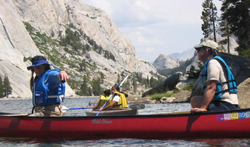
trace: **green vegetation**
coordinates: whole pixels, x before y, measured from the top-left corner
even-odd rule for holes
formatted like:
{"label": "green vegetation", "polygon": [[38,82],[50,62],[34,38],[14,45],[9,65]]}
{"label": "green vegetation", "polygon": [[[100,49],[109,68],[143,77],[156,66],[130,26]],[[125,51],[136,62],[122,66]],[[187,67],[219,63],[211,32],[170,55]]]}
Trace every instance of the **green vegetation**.
{"label": "green vegetation", "polygon": [[221,18],[229,27],[228,26],[228,31],[233,34],[238,38],[237,42],[239,45],[240,46],[235,49],[239,52],[239,55],[247,57],[250,57],[250,36],[248,35],[246,35],[250,33],[250,16],[249,9],[250,1],[248,0],[224,0],[222,4],[221,11],[223,12]]}
{"label": "green vegetation", "polygon": [[196,69],[195,68],[193,65],[190,67],[190,71],[187,72],[188,75],[188,79],[195,79],[199,77],[199,75],[200,71]]}
{"label": "green vegetation", "polygon": [[[230,42],[229,38],[234,35],[237,39],[237,43],[240,45],[236,48],[236,51],[238,51],[240,56],[249,57],[250,57],[250,35],[246,35],[250,33],[250,16],[249,9],[250,1],[248,0],[223,0],[221,9],[222,13],[219,19],[218,20],[217,13],[217,9],[213,2],[213,0],[204,0],[203,4],[202,5],[203,9],[201,19],[203,20],[202,29],[204,36],[204,37],[208,37],[209,35],[213,33],[215,42],[216,42],[216,35],[215,37],[216,31],[215,25],[217,22],[218,26],[222,32],[222,36],[226,38],[225,39],[219,42],[219,46],[226,45],[227,43],[227,52],[230,53],[229,47],[230,43]],[[221,50],[226,50],[223,48],[221,48]]]}
{"label": "green vegetation", "polygon": [[23,62],[30,61],[31,61],[32,57],[26,57],[28,58],[24,57],[23,60]]}
{"label": "green vegetation", "polygon": [[7,96],[12,93],[12,86],[11,88],[9,80],[7,76],[4,76],[4,80],[2,82],[2,78],[0,75],[0,97],[4,97]]}
{"label": "green vegetation", "polygon": [[188,84],[182,89],[185,90],[192,91],[192,87],[193,87],[195,83],[193,82],[192,82]]}
{"label": "green vegetation", "polygon": [[[54,67],[67,71],[70,77],[71,78],[67,81],[72,89],[76,90],[76,94],[81,95],[98,95],[102,94],[103,90],[101,86],[103,83],[104,74],[100,72],[98,73],[99,75],[97,79],[91,79],[89,70],[90,71],[96,70],[96,64],[92,63],[89,56],[88,51],[92,50],[106,58],[115,61],[115,57],[112,53],[108,51],[103,49],[101,45],[99,45],[93,40],[88,37],[82,30],[78,30],[73,24],[69,24],[65,31],[65,32],[60,31],[57,35],[55,32],[51,32],[49,36],[44,33],[39,32],[28,23],[24,22],[26,28],[36,45],[40,52],[45,55],[48,60],[52,63]],[[153,76],[157,78],[143,78],[141,73],[130,73],[126,71],[118,75],[117,84],[119,84],[128,73],[132,75],[124,82],[123,87],[123,91],[131,91],[136,92],[138,84],[143,85],[147,88],[154,87],[164,80],[161,76],[157,75]],[[24,62],[31,59],[33,57],[24,57]],[[59,40],[51,38],[58,35],[60,39]],[[81,59],[80,56],[85,56],[85,59]],[[153,74],[153,72],[150,73]]]}
{"label": "green vegetation", "polygon": [[[81,84],[81,80],[78,78],[83,79],[83,75],[87,75],[86,68],[93,70],[97,67],[83,60],[79,59],[79,57],[73,56],[75,54],[74,51],[69,50],[69,48],[73,48],[73,47],[69,45],[63,44],[64,45],[63,47],[60,40],[58,40],[54,39],[48,36],[44,33],[42,34],[39,32],[28,23],[24,21],[24,25],[25,25],[27,30],[31,36],[36,45],[40,51],[40,52],[44,54],[49,61],[53,64],[53,66],[62,70],[66,70],[70,77],[70,78],[67,82],[73,89],[77,91],[79,90],[80,91]],[[69,52],[72,56],[69,58],[67,58],[65,52]],[[24,62],[28,60],[31,60],[32,57],[24,57]],[[85,74],[79,74],[78,72],[74,72],[76,71],[85,72]],[[65,68],[65,65],[69,65],[67,66],[71,68]]]}

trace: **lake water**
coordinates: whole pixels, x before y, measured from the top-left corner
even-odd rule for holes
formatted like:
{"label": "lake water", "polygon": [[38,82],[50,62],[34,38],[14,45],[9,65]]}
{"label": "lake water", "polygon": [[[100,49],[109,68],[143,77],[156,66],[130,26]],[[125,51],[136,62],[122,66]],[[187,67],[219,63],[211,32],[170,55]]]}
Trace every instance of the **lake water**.
{"label": "lake water", "polygon": [[[0,147],[10,147],[14,146],[23,147],[76,147],[87,146],[91,147],[93,146],[100,147],[98,146],[109,147],[131,147],[129,146],[136,147],[161,147],[170,146],[168,147],[177,146],[182,146],[184,147],[191,146],[189,147],[198,146],[250,146],[250,139],[239,139],[235,138],[225,139],[199,139],[177,140],[156,140],[134,139],[123,138],[119,139],[112,139],[90,140],[71,140],[45,139],[32,139],[0,138]],[[169,112],[185,111],[189,111],[191,108],[189,103],[171,103],[169,104],[146,104],[144,109],[139,110],[139,114],[143,115],[146,114],[162,113]],[[32,105],[31,100],[7,100],[5,101],[0,101],[0,112],[23,113],[31,113]],[[73,99],[66,99],[63,105],[69,108],[84,107],[88,105],[88,103],[97,100],[98,98],[81,98],[76,99],[72,98]],[[74,110],[69,110],[63,115],[68,116],[85,116],[84,109],[78,109]]]}

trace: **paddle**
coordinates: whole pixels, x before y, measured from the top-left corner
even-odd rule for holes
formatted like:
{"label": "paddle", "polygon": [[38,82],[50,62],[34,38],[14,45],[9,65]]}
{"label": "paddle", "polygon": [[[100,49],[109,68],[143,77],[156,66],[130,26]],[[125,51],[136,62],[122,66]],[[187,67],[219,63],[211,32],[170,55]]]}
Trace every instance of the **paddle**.
{"label": "paddle", "polygon": [[[128,74],[120,84],[118,87],[120,88],[125,81],[128,77],[129,76]],[[107,101],[106,101],[102,107],[103,109],[106,105],[108,101],[109,103],[109,101],[112,97],[114,95],[111,95]],[[95,115],[98,116],[101,111],[100,111]]]}

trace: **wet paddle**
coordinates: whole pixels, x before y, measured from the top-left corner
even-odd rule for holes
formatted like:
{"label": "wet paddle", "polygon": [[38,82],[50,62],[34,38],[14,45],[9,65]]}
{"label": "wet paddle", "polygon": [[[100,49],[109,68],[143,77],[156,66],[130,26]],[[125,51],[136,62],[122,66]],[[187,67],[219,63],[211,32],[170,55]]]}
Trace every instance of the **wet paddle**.
{"label": "wet paddle", "polygon": [[[118,87],[120,88],[125,81],[128,77],[129,76],[128,74],[120,84]],[[102,107],[103,108],[106,106],[107,102],[111,99],[113,95],[111,95],[107,101],[106,101]],[[100,111],[95,115],[98,116],[101,111]]]}

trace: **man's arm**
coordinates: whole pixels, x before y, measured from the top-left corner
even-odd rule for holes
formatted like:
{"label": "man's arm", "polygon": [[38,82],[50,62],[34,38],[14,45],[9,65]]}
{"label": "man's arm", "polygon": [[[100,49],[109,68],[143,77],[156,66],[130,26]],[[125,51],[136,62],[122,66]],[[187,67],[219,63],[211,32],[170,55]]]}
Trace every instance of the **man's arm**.
{"label": "man's arm", "polygon": [[207,88],[204,95],[204,100],[201,107],[203,109],[207,109],[207,108],[211,102],[215,94],[216,89],[217,85],[217,81],[211,80],[213,81],[208,81],[207,86]]}
{"label": "man's arm", "polygon": [[215,94],[216,89],[217,85],[217,81],[213,80],[209,81],[207,83],[207,88],[204,95],[204,99],[202,104],[200,108],[196,107],[197,108],[193,108],[192,107],[191,112],[194,112],[198,110],[207,110],[207,108],[211,102]]}

